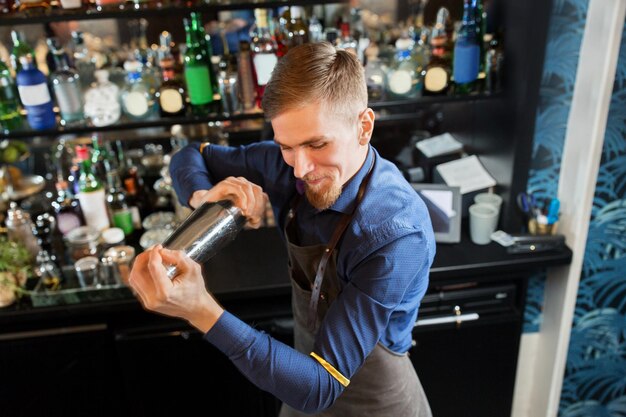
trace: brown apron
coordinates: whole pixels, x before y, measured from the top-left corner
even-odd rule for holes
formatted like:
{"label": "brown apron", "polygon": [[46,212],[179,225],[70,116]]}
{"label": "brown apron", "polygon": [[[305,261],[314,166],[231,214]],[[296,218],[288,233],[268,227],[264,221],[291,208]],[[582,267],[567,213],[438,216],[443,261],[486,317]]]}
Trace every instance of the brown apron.
{"label": "brown apron", "polygon": [[[342,393],[336,400],[331,407],[315,416],[334,417],[433,417],[426,397],[413,366],[406,354],[397,354],[378,343]],[[294,318],[294,342],[296,350],[307,355],[313,351],[314,341],[322,321],[330,305],[337,297],[342,289],[336,271],[336,255],[335,246],[352,218],[353,213],[345,214],[338,224],[328,245],[298,246],[296,227],[292,211],[285,227],[292,289],[292,306]],[[283,404],[279,417],[300,417],[311,416]],[[371,168],[359,188],[355,209],[361,200],[371,172]],[[312,293],[319,293],[318,297],[312,298]]]}

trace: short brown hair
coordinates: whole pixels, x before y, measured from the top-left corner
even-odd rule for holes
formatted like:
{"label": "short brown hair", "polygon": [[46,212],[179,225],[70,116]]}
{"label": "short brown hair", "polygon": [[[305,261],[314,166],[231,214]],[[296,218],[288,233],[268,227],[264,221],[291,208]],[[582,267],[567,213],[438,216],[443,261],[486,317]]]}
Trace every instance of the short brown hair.
{"label": "short brown hair", "polygon": [[353,120],[357,117],[359,112],[367,107],[367,91],[363,67],[356,57],[351,53],[343,50],[338,50],[328,42],[320,42],[301,45],[293,48],[283,57],[279,60],[265,89],[262,104],[266,117],[271,120],[285,111],[300,108],[313,103],[320,102],[336,114],[345,117],[349,120]]}

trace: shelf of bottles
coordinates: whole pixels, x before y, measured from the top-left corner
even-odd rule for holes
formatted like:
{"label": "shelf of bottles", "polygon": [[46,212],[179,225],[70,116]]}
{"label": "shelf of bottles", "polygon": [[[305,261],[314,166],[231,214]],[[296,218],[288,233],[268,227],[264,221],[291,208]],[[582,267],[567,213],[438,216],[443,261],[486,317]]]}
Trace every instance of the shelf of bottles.
{"label": "shelf of bottles", "polygon": [[[161,16],[182,16],[192,12],[213,12],[231,10],[240,10],[258,8],[277,8],[287,5],[301,6],[313,4],[310,0],[258,0],[254,1],[244,0],[208,0],[204,1],[188,0],[134,0],[130,1],[108,0],[87,1],[83,0],[61,0],[57,1],[43,0],[0,0],[0,26],[9,26],[71,20],[118,19],[130,19],[142,17]],[[346,3],[346,0],[315,0],[314,4],[329,4]]]}
{"label": "shelf of bottles", "polygon": [[[252,22],[249,36],[233,46],[221,30],[208,34],[201,14],[179,6],[172,6],[184,15],[186,41],[175,44],[167,31],[162,32],[158,43],[149,44],[146,34],[148,20],[134,19],[128,21],[133,38],[130,47],[118,50],[107,49],[95,41],[88,46],[83,33],[75,31],[67,45],[63,45],[53,36],[46,38],[47,55],[36,60],[33,48],[25,41],[18,27],[11,32],[13,44],[9,63],[0,62],[0,138],[22,138],[121,130],[223,121],[235,122],[264,118],[260,107],[263,90],[276,63],[290,47],[307,42],[329,41],[338,47],[355,53],[363,63],[370,104],[382,116],[380,120],[410,119],[415,107],[464,100],[486,99],[499,96],[503,57],[499,36],[484,33],[484,17],[479,0],[465,0],[465,13],[456,33],[448,11],[442,7],[432,28],[422,25],[419,12],[394,36],[388,27],[370,27],[361,18],[359,9],[346,7],[345,17],[331,23],[305,13],[313,9],[296,6],[284,6],[284,2],[259,2],[265,7],[248,10]],[[235,2],[202,4],[207,7],[251,7],[252,3]]]}

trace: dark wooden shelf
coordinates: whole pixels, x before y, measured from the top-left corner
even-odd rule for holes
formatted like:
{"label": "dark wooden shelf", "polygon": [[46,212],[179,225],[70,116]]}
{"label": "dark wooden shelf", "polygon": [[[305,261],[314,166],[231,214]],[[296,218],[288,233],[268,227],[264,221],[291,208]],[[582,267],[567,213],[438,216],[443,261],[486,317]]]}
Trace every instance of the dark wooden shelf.
{"label": "dark wooden shelf", "polygon": [[[243,0],[213,0],[208,4],[198,4],[193,6],[173,5],[167,5],[160,7],[135,9],[133,4],[123,3],[124,8],[119,10],[107,10],[99,11],[94,8],[73,10],[54,8],[41,15],[29,15],[19,12],[14,13],[0,19],[0,26],[8,26],[73,20],[89,20],[114,18],[119,19],[134,19],[143,17],[162,16],[182,16],[194,11],[201,12],[214,12],[222,10],[236,10],[260,8],[273,8],[294,5],[310,5],[311,1],[303,0],[259,0],[255,1]],[[316,0],[314,4],[331,4],[348,3],[344,0]]]}
{"label": "dark wooden shelf", "polygon": [[[83,125],[64,127],[60,126],[56,129],[40,130],[22,129],[9,132],[0,132],[0,140],[5,138],[18,139],[26,139],[36,137],[53,137],[68,134],[82,134],[96,132],[110,132],[158,127],[169,127],[176,124],[185,125],[219,122],[254,120],[262,119],[264,115],[261,111],[252,113],[230,115],[216,113],[201,117],[195,116],[184,116],[165,118],[156,118],[148,120],[136,121],[122,119],[117,123],[108,126],[98,127],[87,125]],[[370,107],[378,113],[376,122],[382,124],[392,123],[415,120],[417,108],[441,104],[460,102],[472,102],[502,98],[502,94],[479,94],[467,96],[441,96],[423,97],[407,100],[398,100],[369,103]]]}

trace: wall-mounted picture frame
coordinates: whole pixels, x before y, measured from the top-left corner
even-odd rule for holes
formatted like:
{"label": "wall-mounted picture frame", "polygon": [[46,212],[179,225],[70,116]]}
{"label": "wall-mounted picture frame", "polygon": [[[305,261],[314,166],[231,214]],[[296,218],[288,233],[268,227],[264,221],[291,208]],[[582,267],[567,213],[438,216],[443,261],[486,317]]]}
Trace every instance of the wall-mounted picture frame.
{"label": "wall-mounted picture frame", "polygon": [[412,186],[425,203],[428,209],[437,243],[459,243],[461,239],[461,217],[462,197],[460,191],[460,187],[454,187],[441,184],[419,183],[411,183]]}

